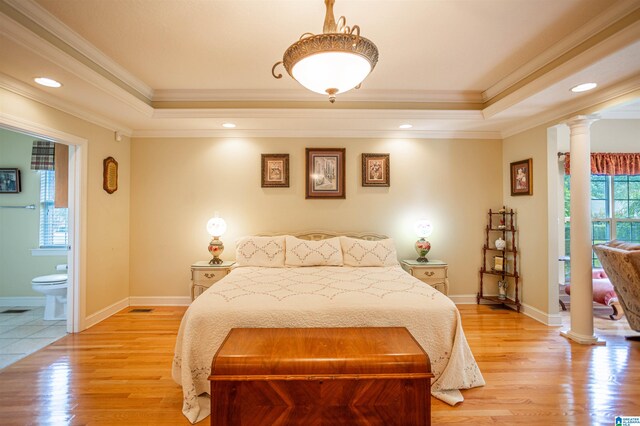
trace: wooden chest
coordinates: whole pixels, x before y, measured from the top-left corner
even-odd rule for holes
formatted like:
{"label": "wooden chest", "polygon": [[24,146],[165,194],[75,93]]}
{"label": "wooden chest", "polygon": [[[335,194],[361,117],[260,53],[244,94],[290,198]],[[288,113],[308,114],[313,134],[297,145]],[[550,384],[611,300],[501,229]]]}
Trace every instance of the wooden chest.
{"label": "wooden chest", "polygon": [[211,376],[211,426],[242,425],[308,425],[430,425],[430,384],[432,375],[428,356],[406,328],[360,328],[232,329],[212,361]]}

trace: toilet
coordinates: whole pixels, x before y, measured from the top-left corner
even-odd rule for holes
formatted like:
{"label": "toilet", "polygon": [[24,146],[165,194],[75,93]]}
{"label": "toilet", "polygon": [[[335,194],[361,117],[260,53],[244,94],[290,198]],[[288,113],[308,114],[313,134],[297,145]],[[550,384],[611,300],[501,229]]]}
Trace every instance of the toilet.
{"label": "toilet", "polygon": [[[46,298],[45,303],[44,320],[66,320],[67,292],[67,274],[55,274],[51,275],[41,276],[32,279],[32,285],[33,290],[44,294]],[[66,270],[66,265],[58,265],[57,270]]]}

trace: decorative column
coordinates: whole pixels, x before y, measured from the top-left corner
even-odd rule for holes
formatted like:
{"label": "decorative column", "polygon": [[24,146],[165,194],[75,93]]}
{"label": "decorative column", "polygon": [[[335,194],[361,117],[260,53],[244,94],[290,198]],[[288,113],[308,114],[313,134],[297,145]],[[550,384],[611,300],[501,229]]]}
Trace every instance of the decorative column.
{"label": "decorative column", "polygon": [[591,237],[592,233],[590,205],[590,126],[596,119],[586,116],[576,116],[567,122],[570,128],[570,152],[571,156],[570,187],[571,230],[570,234],[571,266],[571,287],[570,304],[571,329],[567,331],[562,331],[561,335],[581,344],[605,344],[594,335],[592,297],[593,299]]}

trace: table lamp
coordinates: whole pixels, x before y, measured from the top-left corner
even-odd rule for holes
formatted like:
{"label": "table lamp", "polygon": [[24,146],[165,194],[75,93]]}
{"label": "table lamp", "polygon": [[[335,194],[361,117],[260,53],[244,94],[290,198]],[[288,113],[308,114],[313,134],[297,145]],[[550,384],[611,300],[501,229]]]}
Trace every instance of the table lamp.
{"label": "table lamp", "polygon": [[223,235],[227,228],[226,222],[216,214],[215,216],[208,221],[206,227],[207,231],[212,237],[212,238],[208,246],[208,250],[212,256],[212,258],[209,263],[212,264],[221,264],[224,262],[218,257],[223,253],[224,249],[223,242],[218,238]]}
{"label": "table lamp", "polygon": [[431,246],[430,242],[425,239],[432,233],[432,226],[430,222],[424,219],[423,219],[416,222],[414,229],[416,234],[419,238],[415,244],[415,249],[419,256],[416,260],[419,262],[428,262],[426,256],[430,250]]}

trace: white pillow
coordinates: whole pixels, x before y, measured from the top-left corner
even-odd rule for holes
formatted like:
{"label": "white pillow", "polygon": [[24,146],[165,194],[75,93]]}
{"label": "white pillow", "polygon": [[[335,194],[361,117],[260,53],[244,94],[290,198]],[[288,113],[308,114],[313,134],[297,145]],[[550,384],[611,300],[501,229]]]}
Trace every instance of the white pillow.
{"label": "white pillow", "polygon": [[343,266],[343,258],[341,244],[338,237],[315,241],[301,239],[291,236],[286,236],[286,253],[285,264],[288,266]]}
{"label": "white pillow", "polygon": [[341,236],[340,239],[344,261],[344,265],[349,266],[392,266],[398,264],[396,250],[392,238],[375,241],[371,241]]}
{"label": "white pillow", "polygon": [[241,266],[285,267],[285,236],[280,236],[268,237],[250,236],[241,238],[236,242],[236,263]]}

